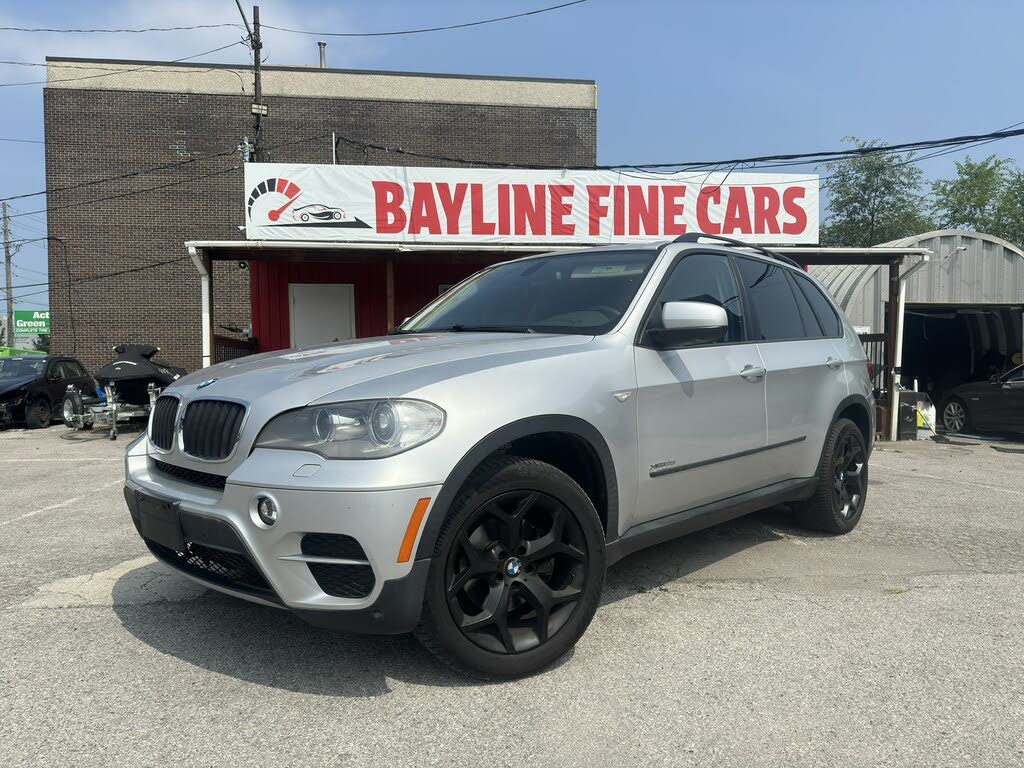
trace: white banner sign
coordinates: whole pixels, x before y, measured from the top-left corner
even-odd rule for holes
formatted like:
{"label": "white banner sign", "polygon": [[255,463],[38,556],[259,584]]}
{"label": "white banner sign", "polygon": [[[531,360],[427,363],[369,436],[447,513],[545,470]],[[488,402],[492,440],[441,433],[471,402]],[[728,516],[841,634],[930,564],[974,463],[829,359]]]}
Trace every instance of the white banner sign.
{"label": "white banner sign", "polygon": [[685,172],[672,174],[647,174],[642,172],[442,168],[246,163],[246,238],[269,240],[405,243],[600,244],[667,240],[691,232],[722,235],[753,242],[811,244],[818,243],[819,207],[818,177],[813,175]]}

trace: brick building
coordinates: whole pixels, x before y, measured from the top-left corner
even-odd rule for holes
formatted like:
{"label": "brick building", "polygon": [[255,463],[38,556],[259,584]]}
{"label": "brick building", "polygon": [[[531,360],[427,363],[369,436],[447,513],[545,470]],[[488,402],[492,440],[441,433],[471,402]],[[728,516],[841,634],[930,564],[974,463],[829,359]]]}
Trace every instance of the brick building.
{"label": "brick building", "polygon": [[[200,276],[184,245],[188,241],[242,241],[246,202],[239,143],[253,134],[251,73],[247,69],[222,65],[48,58],[44,106],[48,223],[50,247],[52,342],[54,352],[75,353],[93,370],[109,359],[111,346],[124,340],[159,344],[167,359],[191,370],[200,366],[203,340]],[[436,159],[446,157],[525,166],[584,166],[596,163],[596,86],[592,81],[504,78],[267,66],[263,74],[263,101],[270,108],[259,139],[261,162],[406,166],[459,164]],[[290,345],[286,313],[266,305],[292,282],[355,285],[355,336],[376,335],[438,294],[439,289],[504,256],[470,247],[429,254],[283,252],[266,264],[242,258],[211,262],[214,347],[242,337],[220,326],[254,330],[260,350]],[[433,160],[366,147],[399,147]],[[331,132],[348,140],[332,142]]]}

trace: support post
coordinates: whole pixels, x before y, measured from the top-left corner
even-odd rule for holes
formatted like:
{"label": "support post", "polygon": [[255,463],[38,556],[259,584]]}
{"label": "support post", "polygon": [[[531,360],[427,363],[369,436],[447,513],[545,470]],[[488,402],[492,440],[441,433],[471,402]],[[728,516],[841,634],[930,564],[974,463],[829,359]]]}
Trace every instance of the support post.
{"label": "support post", "polygon": [[6,346],[14,347],[14,307],[11,246],[10,241],[10,229],[7,202],[2,202],[2,228],[4,248],[6,294]]}
{"label": "support post", "polygon": [[902,308],[900,298],[901,289],[900,270],[903,258],[899,257],[890,261],[888,269],[889,285],[888,299],[889,315],[886,331],[887,336],[886,349],[886,384],[888,396],[888,416],[887,433],[890,440],[895,441],[897,437],[899,405],[899,393],[897,389],[897,346],[901,343],[902,329]]}
{"label": "support post", "polygon": [[393,256],[389,255],[386,261],[386,300],[387,322],[387,329],[389,333],[394,330],[396,325],[395,310],[394,270],[394,260]]}
{"label": "support post", "polygon": [[207,367],[213,364],[213,352],[214,348],[212,310],[212,261],[206,253],[201,253],[194,247],[188,247],[190,257],[200,275],[201,281],[201,336],[202,340],[201,367]]}

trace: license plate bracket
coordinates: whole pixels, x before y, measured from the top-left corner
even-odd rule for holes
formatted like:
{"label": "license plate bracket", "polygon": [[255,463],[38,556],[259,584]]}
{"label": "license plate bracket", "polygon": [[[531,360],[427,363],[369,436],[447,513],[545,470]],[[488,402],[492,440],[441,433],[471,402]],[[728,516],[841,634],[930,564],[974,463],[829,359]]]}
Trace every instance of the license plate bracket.
{"label": "license plate bracket", "polygon": [[139,519],[139,528],[142,536],[160,545],[177,552],[183,552],[185,548],[185,542],[178,507],[176,503],[137,493],[136,500]]}

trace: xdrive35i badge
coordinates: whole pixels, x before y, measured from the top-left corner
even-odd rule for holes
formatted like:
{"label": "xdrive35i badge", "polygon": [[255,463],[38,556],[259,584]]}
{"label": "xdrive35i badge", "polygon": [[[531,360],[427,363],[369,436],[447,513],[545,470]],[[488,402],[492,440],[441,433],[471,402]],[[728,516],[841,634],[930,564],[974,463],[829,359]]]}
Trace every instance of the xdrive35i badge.
{"label": "xdrive35i badge", "polygon": [[206,388],[215,383],[218,379],[214,378],[210,379],[204,381],[197,385],[197,389],[202,389]]}

